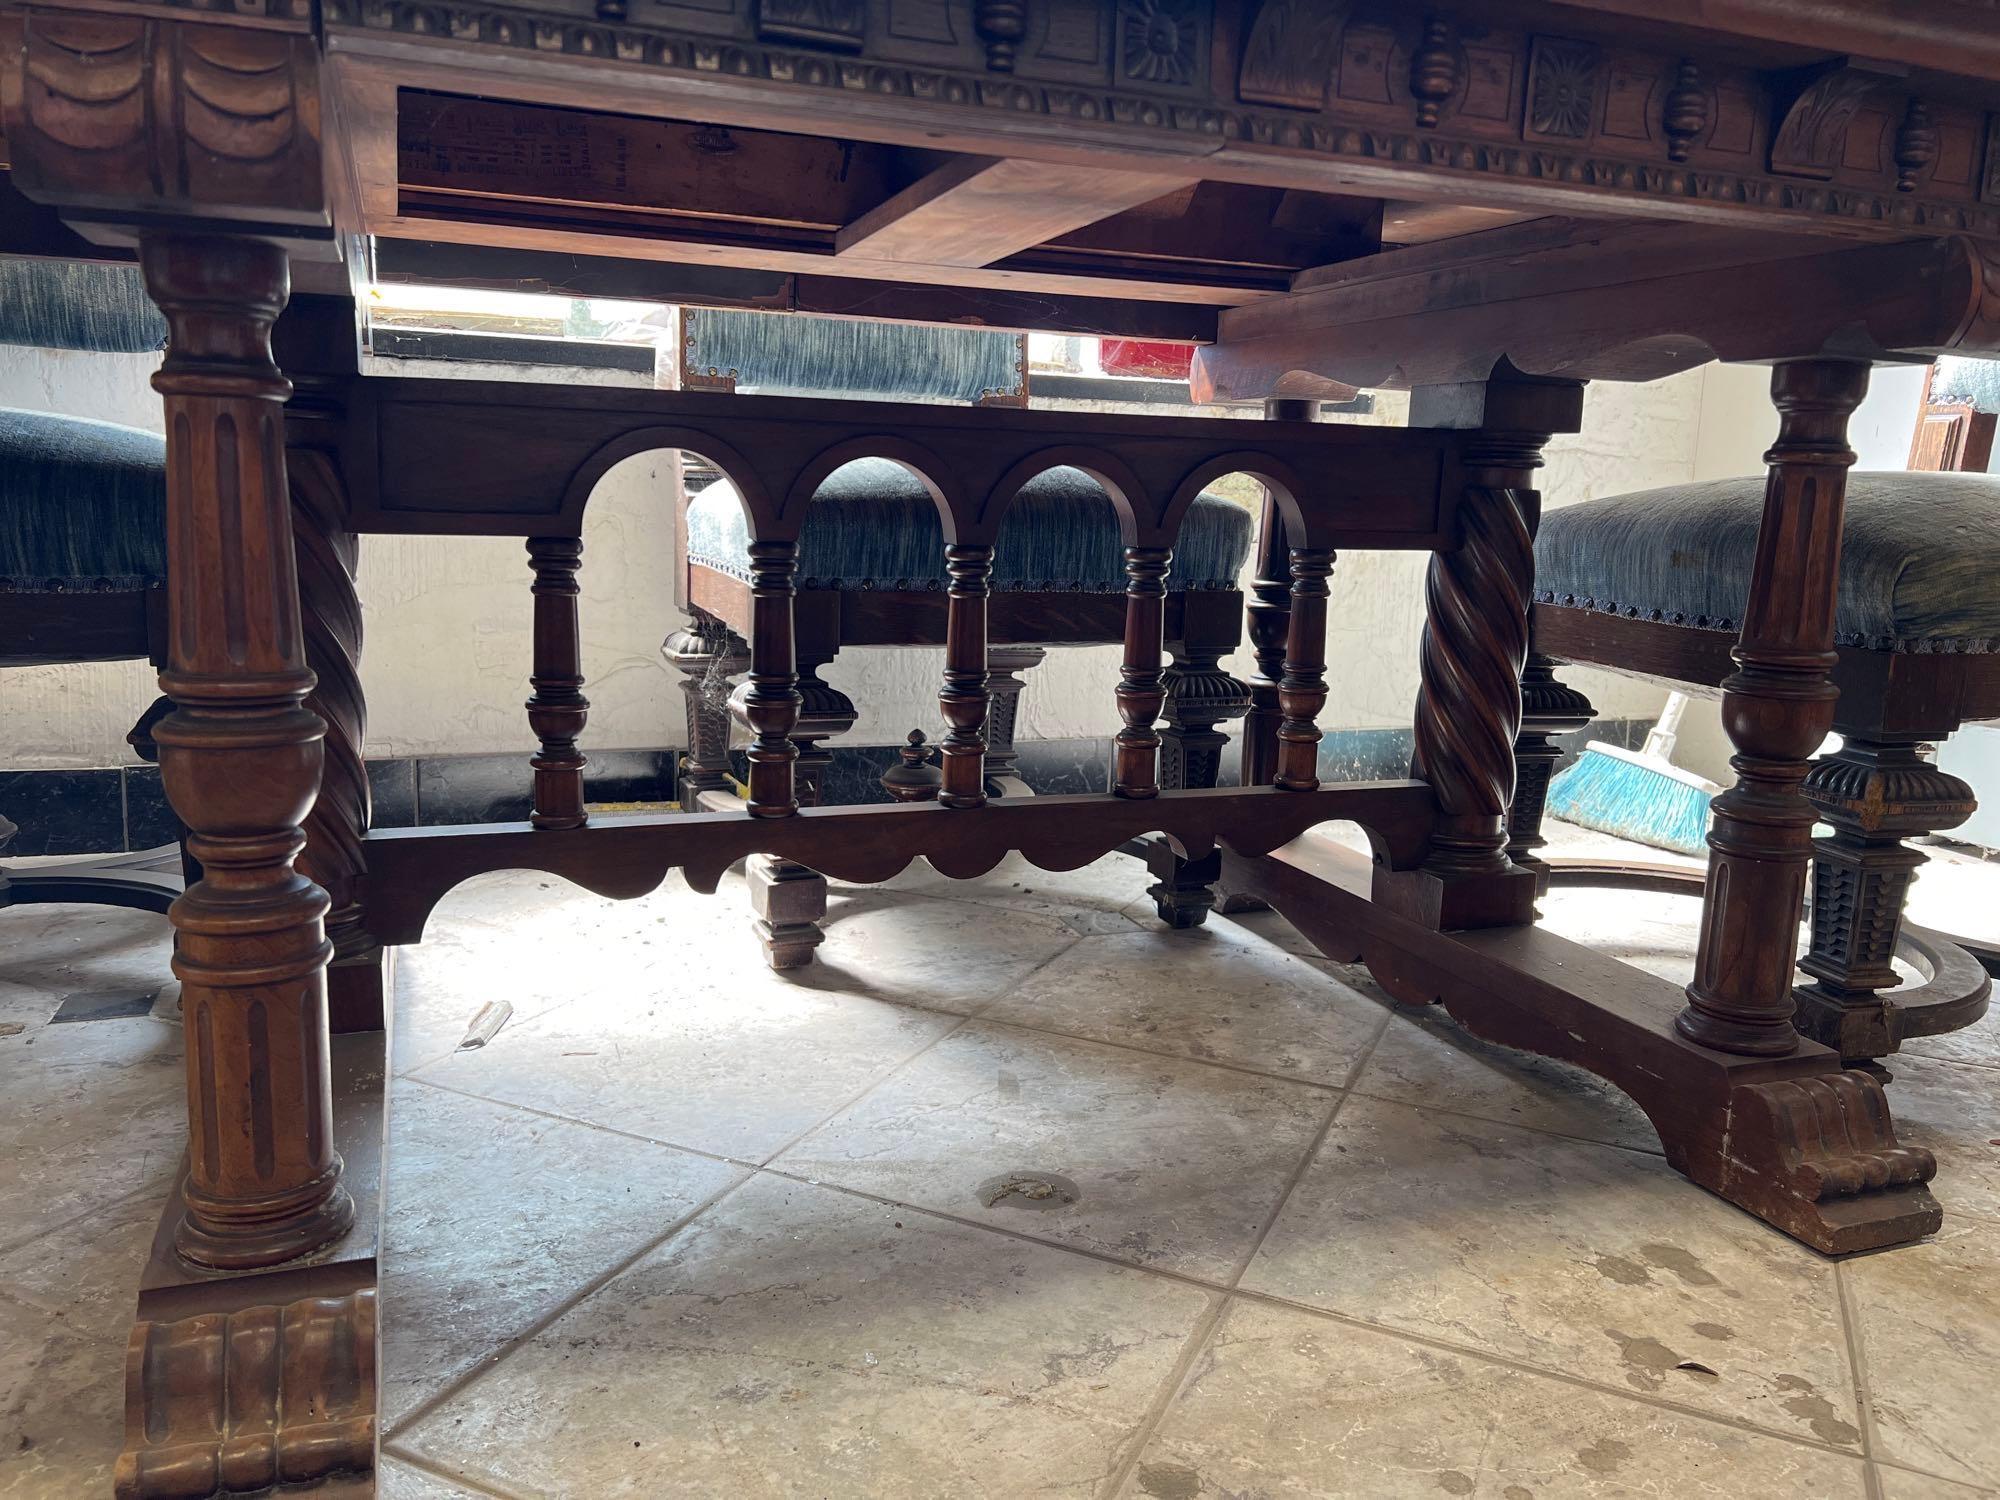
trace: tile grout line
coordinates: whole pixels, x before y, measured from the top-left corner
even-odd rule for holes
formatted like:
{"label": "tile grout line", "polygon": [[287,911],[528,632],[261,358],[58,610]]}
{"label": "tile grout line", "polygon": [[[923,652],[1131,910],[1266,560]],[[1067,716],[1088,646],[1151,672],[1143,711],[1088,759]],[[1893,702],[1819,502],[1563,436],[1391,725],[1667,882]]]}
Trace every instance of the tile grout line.
{"label": "tile grout line", "polygon": [[1865,1363],[1865,1346],[1855,1314],[1854,1301],[1842,1263],[1835,1259],[1832,1270],[1856,1403],[1858,1424],[1863,1455],[1868,1461],[1866,1483],[1870,1500],[1881,1500],[1880,1487],[1874,1468],[1876,1452],[1876,1433],[1870,1384]]}
{"label": "tile grout line", "polygon": [[384,1439],[397,1438],[490,1373],[574,1308],[662,1246],[756,1175],[753,1168],[707,1197],[629,1254],[587,1281],[579,1289],[559,1301],[553,1309],[511,1336],[499,1350],[478,1360],[439,1389],[400,1415],[385,1431]]}
{"label": "tile grout line", "polygon": [[[1232,1301],[1228,1293],[1214,1299],[1190,1335],[1184,1349],[1141,1420],[1124,1457],[1100,1492],[1100,1500],[1113,1500],[1126,1485],[1216,1333]],[[1322,1148],[1349,1094],[1344,1087],[1333,1099],[1328,1114],[1306,1146],[1255,1237],[1229,1277],[1228,1287],[1233,1290],[1254,1262],[1255,1257]],[[1344,1077],[1343,1084],[1350,1087],[1362,1074],[1395,1017],[1387,1014]]]}
{"label": "tile grout line", "polygon": [[470,1480],[445,1468],[442,1464],[417,1450],[396,1444],[385,1436],[380,1446],[382,1452],[405,1466],[444,1481],[456,1489],[485,1500],[525,1500],[518,1493],[504,1488],[484,1477],[479,1481]]}
{"label": "tile grout line", "polygon": [[1605,1396],[1856,1460],[1861,1457],[1856,1451],[1697,1407],[1602,1383],[1554,1367],[1538,1365],[1498,1353],[1299,1302],[1274,1294],[1220,1284],[1185,1272],[1118,1259],[1105,1252],[1050,1239],[822,1179],[814,1179],[777,1167],[764,1167],[762,1173],[801,1185],[822,1189],[1034,1246],[1094,1261],[1109,1268],[1152,1277],[1237,1300],[1251,1301],[1554,1381]]}
{"label": "tile grout line", "polygon": [[398,1082],[410,1084],[558,1123],[595,1131],[659,1148],[680,1152],[723,1164],[754,1171],[760,1165],[757,1159],[736,1157],[625,1130],[584,1119],[463,1089],[431,1079],[411,1076],[398,1078]]}
{"label": "tile grout line", "polygon": [[1138,1425],[1128,1439],[1123,1452],[1097,1494],[1096,1500],[1115,1500],[1141,1462],[1149,1444],[1201,1358],[1208,1348],[1229,1306],[1228,1296],[1212,1296],[1187,1338],[1178,1357],[1156,1391]]}
{"label": "tile grout line", "polygon": [[[1334,1098],[1330,1110],[1282,1187],[1271,1210],[1229,1279],[1227,1287],[1233,1291],[1254,1263],[1257,1255],[1323,1148],[1350,1093],[1344,1090]],[[1361,1077],[1395,1018],[1390,1014],[1384,1016],[1381,1024],[1345,1076],[1344,1083],[1349,1087]]]}
{"label": "tile grout line", "polygon": [[[159,1189],[152,1187],[141,1187],[102,1202],[80,1212],[74,1216],[35,1232],[16,1242],[0,1245],[0,1258],[4,1258],[31,1247],[50,1236],[72,1228],[90,1218],[122,1207],[133,1200],[149,1195],[158,1196]],[[181,1180],[177,1173],[166,1189],[168,1196],[178,1195]]]}
{"label": "tile grout line", "polygon": [[[787,1140],[761,1162],[744,1162],[706,1152],[697,1152],[713,1160],[748,1169],[742,1176],[703,1200],[671,1224],[660,1234],[603,1272],[592,1278],[546,1314],[510,1338],[509,1342],[489,1358],[481,1360],[397,1418],[385,1436],[402,1436],[416,1424],[482,1380],[517,1352],[581,1304],[593,1296],[667,1242],[747,1182],[754,1182],[766,1163],[776,1159],[805,1138],[856,1104],[936,1046],[971,1022],[970,1016],[959,1016],[958,1023],[945,1030],[897,1064],[873,1078],[853,1096]],[[1050,964],[1083,939],[1076,938],[1046,958],[1043,964],[1037,964],[1031,974]],[[787,1172],[774,1172],[774,1176],[804,1181]],[[608,1130],[608,1126],[591,1126],[612,1134],[627,1134],[616,1130]],[[477,1098],[492,1105],[499,1100],[484,1100],[484,1096],[473,1094],[467,1098]],[[570,1120],[570,1116],[545,1116],[557,1120]],[[532,1114],[547,1114],[541,1110],[527,1110]],[[430,1084],[430,1088],[445,1088],[440,1084]],[[573,1124],[587,1124],[579,1119]]]}

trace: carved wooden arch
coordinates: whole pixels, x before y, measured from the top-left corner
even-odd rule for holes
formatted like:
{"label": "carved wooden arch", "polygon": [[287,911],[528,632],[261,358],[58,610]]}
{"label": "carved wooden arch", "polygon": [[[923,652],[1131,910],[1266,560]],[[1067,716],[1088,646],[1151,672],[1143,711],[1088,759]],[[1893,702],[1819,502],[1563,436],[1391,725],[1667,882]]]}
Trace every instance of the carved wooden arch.
{"label": "carved wooden arch", "polygon": [[1207,460],[1187,475],[1176,488],[1160,524],[1169,536],[1177,536],[1186,516],[1200,494],[1219,479],[1235,473],[1246,473],[1265,486],[1284,519],[1287,535],[1295,540],[1294,545],[1314,548],[1330,546],[1300,503],[1299,496],[1307,490],[1306,481],[1291,465],[1271,454],[1237,450]]}
{"label": "carved wooden arch", "polygon": [[903,436],[883,433],[844,439],[814,455],[786,486],[780,531],[769,535],[753,530],[753,540],[795,540],[803,526],[807,509],[820,487],[838,470],[861,459],[876,458],[893,462],[922,485],[937,509],[946,544],[969,539],[965,535],[971,515],[970,503],[953,466],[927,446]]}
{"label": "carved wooden arch", "polygon": [[597,446],[573,472],[564,490],[560,510],[560,524],[550,526],[548,535],[580,536],[584,511],[595,489],[611,469],[628,458],[664,450],[693,451],[714,466],[730,482],[743,509],[753,539],[793,540],[796,534],[783,532],[784,517],[771,500],[772,489],[756,466],[732,446],[700,431],[676,426],[648,425],[625,432]]}
{"label": "carved wooden arch", "polygon": [[1121,539],[1126,546],[1167,545],[1165,540],[1156,539],[1149,518],[1151,509],[1146,486],[1124,459],[1093,445],[1061,444],[1036,450],[1014,463],[988,491],[980,511],[981,525],[996,535],[1007,511],[1024,487],[1038,477],[1057,468],[1075,468],[1091,477],[1106,493],[1119,521]]}

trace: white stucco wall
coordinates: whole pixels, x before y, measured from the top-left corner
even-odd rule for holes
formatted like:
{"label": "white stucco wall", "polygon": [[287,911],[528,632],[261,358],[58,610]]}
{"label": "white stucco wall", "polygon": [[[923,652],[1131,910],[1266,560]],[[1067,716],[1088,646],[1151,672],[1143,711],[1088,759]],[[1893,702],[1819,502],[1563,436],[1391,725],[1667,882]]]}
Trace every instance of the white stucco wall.
{"label": "white stucco wall", "polygon": [[[522,545],[511,539],[369,537],[362,542],[360,584],[367,634],[362,676],[370,707],[368,753],[376,756],[526,751],[531,743],[522,709],[530,655],[528,573]],[[613,470],[592,500],[585,535],[582,615],[591,715],[585,748],[650,747],[684,742],[677,676],[658,655],[659,641],[679,620],[671,604],[673,484],[661,458],[642,455]],[[1423,557],[1351,553],[1338,563],[1330,621],[1328,729],[1407,725],[1416,688]],[[1543,483],[1548,507],[1693,476],[1706,422],[1703,371],[1642,387],[1601,385],[1587,394],[1584,433],[1552,444]],[[131,760],[122,736],[157,691],[143,662],[0,671],[0,768],[106,766]],[[157,401],[146,384],[151,357],[9,350],[0,368],[0,403],[159,428]],[[940,651],[884,649],[850,652],[825,673],[862,711],[851,744],[894,743],[915,725],[936,731]],[[1031,676],[1022,707],[1022,738],[1110,735],[1118,725],[1112,696],[1119,650],[1108,647],[1062,651]],[[1657,711],[1658,690],[1598,674],[1577,678],[1606,716]],[[549,373],[467,366],[463,376],[518,378]],[[1401,397],[1382,399],[1378,421],[1402,420]],[[646,384],[640,377],[603,375],[603,382]],[[447,369],[425,361],[419,372],[436,376]]]}

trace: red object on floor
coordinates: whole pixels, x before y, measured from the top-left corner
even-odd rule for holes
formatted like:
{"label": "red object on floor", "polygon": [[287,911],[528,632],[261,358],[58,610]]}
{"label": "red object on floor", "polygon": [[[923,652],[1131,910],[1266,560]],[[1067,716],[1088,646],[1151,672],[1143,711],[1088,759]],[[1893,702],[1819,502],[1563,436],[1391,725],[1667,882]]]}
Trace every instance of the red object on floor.
{"label": "red object on floor", "polygon": [[1193,344],[1108,338],[1101,341],[1099,354],[1101,369],[1109,375],[1186,380],[1190,371],[1194,348]]}

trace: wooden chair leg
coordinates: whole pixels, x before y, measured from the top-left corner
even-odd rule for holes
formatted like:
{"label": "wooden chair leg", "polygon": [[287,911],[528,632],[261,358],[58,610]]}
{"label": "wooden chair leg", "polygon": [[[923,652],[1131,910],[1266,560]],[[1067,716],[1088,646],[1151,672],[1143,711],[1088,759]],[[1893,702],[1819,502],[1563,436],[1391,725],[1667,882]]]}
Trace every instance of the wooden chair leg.
{"label": "wooden chair leg", "polygon": [[[1223,647],[1177,641],[1169,644],[1170,662],[1163,675],[1165,691],[1160,776],[1165,789],[1208,788],[1217,785],[1227,736],[1216,728],[1219,723],[1245,716],[1252,704],[1251,688],[1219,667]],[[1193,861],[1183,858],[1157,839],[1147,853],[1148,868],[1159,878],[1147,889],[1161,922],[1180,930],[1201,925],[1218,901],[1215,885],[1222,871],[1220,850]]]}
{"label": "wooden chair leg", "polygon": [[987,747],[984,772],[987,794],[994,797],[1031,795],[1031,790],[1019,774],[1016,735],[1020,697],[1024,689],[1023,675],[1047,659],[1048,651],[1042,646],[1027,644],[990,645],[987,652],[989,705],[987,724]]}
{"label": "wooden chair leg", "polygon": [[1920,756],[1916,739],[1870,740],[1848,735],[1840,752],[1815,761],[1803,784],[1803,794],[1833,834],[1814,840],[1811,888],[1810,950],[1798,967],[1817,982],[1797,988],[1795,1022],[1800,1033],[1837,1050],[1846,1064],[1882,1073],[1873,1060],[1895,1052],[1907,1035],[1929,1034],[1944,1017],[1928,1016],[1906,1032],[1911,1016],[1885,993],[1903,982],[1893,967],[1909,885],[1926,857],[1904,839],[1958,825],[1976,809],[1971,787]]}
{"label": "wooden chair leg", "polygon": [[1847,422],[1867,390],[1869,367],[1865,362],[1814,358],[1777,363],[1771,386],[1780,417],[1779,437],[1767,457],[1770,467],[1750,591],[1734,656],[1738,668],[1723,684],[1722,722],[1735,748],[1736,784],[1713,799],[1709,870],[1693,980],[1677,1028],[1689,1039],[1729,1053],[1779,1057],[1797,1050],[1793,988],[1797,915],[1803,903],[1815,810],[1800,792],[1813,754],[1832,725],[1837,692],[1830,680],[1846,471],[1856,459],[1846,440]]}
{"label": "wooden chair leg", "polygon": [[703,810],[703,795],[731,796],[729,750],[731,716],[730,699],[733,681],[749,669],[749,645],[718,618],[701,611],[691,611],[688,626],[669,635],[662,645],[662,655],[681,672],[688,749],[677,776],[676,790],[681,808],[689,814]]}
{"label": "wooden chair leg", "polygon": [[1594,708],[1583,694],[1559,681],[1554,674],[1559,662],[1531,651],[1521,677],[1521,718],[1514,744],[1515,785],[1507,816],[1507,856],[1513,864],[1534,871],[1538,895],[1548,890],[1549,866],[1538,852],[1548,843],[1542,832],[1548,788],[1561,753],[1554,736],[1584,728],[1594,716]]}

